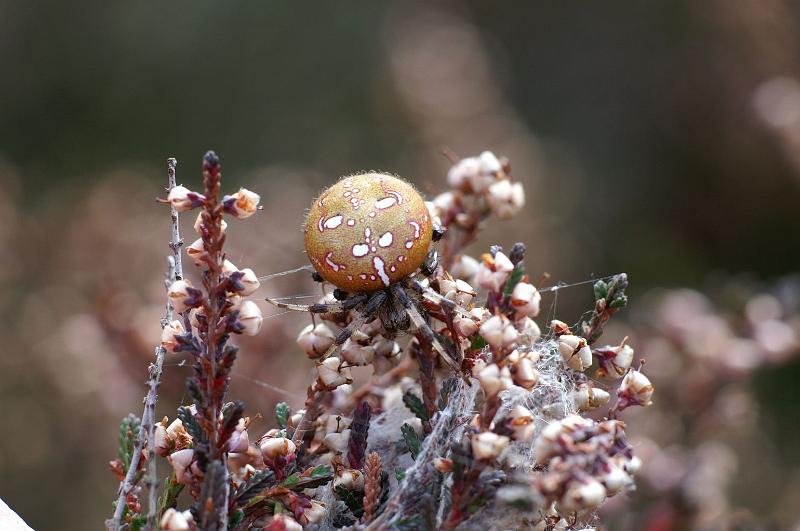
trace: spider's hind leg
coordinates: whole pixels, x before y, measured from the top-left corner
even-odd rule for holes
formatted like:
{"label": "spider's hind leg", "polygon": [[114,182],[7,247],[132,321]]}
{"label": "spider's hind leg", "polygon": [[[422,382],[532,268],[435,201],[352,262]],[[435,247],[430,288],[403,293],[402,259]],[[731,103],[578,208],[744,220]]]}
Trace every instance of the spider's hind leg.
{"label": "spider's hind leg", "polygon": [[337,334],[333,344],[320,358],[321,361],[332,355],[351,337],[354,332],[360,328],[376,314],[382,305],[386,302],[387,294],[384,290],[371,295],[363,294],[358,294],[365,298],[366,302],[359,315]]}
{"label": "spider's hind leg", "polygon": [[341,302],[335,303],[317,303],[308,305],[298,304],[294,304],[282,302],[276,299],[268,298],[265,300],[277,307],[294,311],[314,313],[336,313],[348,311],[367,300],[369,296],[365,294],[357,294],[352,297]]}

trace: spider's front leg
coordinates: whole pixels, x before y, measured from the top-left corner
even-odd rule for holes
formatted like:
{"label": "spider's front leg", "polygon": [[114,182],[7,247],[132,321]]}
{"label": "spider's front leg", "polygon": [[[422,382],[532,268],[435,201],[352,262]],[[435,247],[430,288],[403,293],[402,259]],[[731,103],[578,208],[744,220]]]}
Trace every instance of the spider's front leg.
{"label": "spider's front leg", "polygon": [[352,334],[367,322],[374,317],[378,310],[387,301],[387,293],[382,290],[371,295],[361,294],[357,296],[362,296],[367,300],[359,315],[355,318],[343,329],[337,334],[333,344],[319,359],[323,360],[330,356],[353,335]]}
{"label": "spider's front leg", "polygon": [[414,327],[452,369],[457,373],[461,373],[461,369],[459,361],[453,359],[437,339],[435,334],[423,317],[401,285],[399,283],[392,286],[392,291],[405,309]]}

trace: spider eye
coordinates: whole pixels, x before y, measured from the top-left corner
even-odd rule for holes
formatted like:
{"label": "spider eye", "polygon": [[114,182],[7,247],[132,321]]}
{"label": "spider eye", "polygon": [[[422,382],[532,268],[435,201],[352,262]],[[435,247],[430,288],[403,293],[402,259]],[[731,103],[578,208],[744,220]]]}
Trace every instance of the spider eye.
{"label": "spider eye", "polygon": [[345,177],[322,193],[311,205],[304,228],[306,249],[309,259],[316,270],[325,280],[346,291],[359,292],[370,292],[383,289],[416,271],[425,261],[432,238],[431,218],[423,199],[410,184],[398,178],[378,173],[368,173]]}

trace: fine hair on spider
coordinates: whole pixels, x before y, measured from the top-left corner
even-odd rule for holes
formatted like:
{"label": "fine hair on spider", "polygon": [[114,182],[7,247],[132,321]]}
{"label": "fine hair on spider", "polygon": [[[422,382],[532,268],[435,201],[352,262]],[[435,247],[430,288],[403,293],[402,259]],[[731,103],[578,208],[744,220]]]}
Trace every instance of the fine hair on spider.
{"label": "fine hair on spider", "polygon": [[337,335],[332,346],[322,355],[321,360],[331,356],[360,328],[374,319],[378,320],[384,337],[391,339],[401,332],[413,332],[432,346],[445,363],[461,373],[461,354],[443,346],[429,325],[422,300],[446,314],[459,313],[468,315],[467,311],[427,286],[423,281],[434,274],[439,266],[438,254],[430,245],[441,238],[445,231],[433,224],[433,219],[422,197],[410,184],[399,178],[380,173],[372,172],[345,177],[327,189],[312,203],[303,228],[307,255],[314,269],[313,278],[318,281],[327,281],[336,287],[333,294],[337,302],[304,305],[287,303],[271,298],[265,300],[280,308],[314,314],[355,312],[355,317]]}

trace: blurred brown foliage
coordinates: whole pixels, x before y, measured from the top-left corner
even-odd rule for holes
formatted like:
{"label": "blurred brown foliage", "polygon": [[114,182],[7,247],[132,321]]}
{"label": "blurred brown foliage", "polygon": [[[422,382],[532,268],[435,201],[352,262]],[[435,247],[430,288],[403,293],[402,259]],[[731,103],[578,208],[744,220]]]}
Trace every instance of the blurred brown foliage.
{"label": "blurred brown foliage", "polygon": [[[430,194],[442,189],[447,163],[437,152],[443,144],[466,156],[485,148],[508,155],[528,192],[528,208],[521,221],[493,226],[473,248],[477,252],[490,243],[528,242],[528,267],[570,281],[622,271],[630,273],[634,301],[650,286],[707,286],[718,274],[744,272],[769,279],[796,271],[800,249],[790,241],[799,232],[800,169],[797,152],[800,66],[800,12],[793,3],[776,0],[638,5],[450,2],[434,7],[424,3],[388,2],[305,5],[244,3],[177,2],[157,8],[95,0],[79,5],[52,1],[17,3],[0,0],[0,61],[5,66],[0,83],[0,303],[3,355],[0,359],[0,411],[5,422],[0,443],[0,496],[38,529],[95,529],[108,514],[115,482],[105,465],[114,455],[118,420],[139,404],[163,306],[162,280],[169,232],[169,218],[153,201],[165,183],[164,159],[177,156],[179,182],[198,184],[201,154],[212,146],[224,156],[227,176],[261,193],[265,209],[252,224],[230,227],[230,259],[263,275],[304,264],[299,227],[309,199],[325,182],[358,169],[379,168],[405,175]],[[308,366],[292,342],[304,320],[288,315],[268,319],[261,335],[245,342],[232,393],[248,402],[248,410],[268,412],[276,399],[300,402]],[[770,453],[769,470],[792,478],[778,495],[762,481],[727,488],[731,508],[743,504],[764,517],[775,511],[775,499],[797,499],[798,463],[779,441],[797,441],[797,426],[778,422],[757,441],[730,450],[749,462]],[[767,425],[797,409],[795,396],[778,400],[769,391],[799,374],[796,363],[757,373],[744,416],[760,410]],[[172,415],[181,398],[186,369],[169,360],[158,413]],[[301,275],[263,286],[273,294],[317,294],[310,280]],[[727,467],[730,460],[701,433],[676,443],[682,448],[707,448]],[[560,294],[559,315],[583,310],[591,294]],[[635,516],[653,501],[646,486],[627,510]],[[656,349],[644,354],[654,365],[671,354]],[[288,395],[253,383],[252,379],[282,387]],[[184,233],[189,239],[193,220],[184,219]],[[665,417],[664,427],[687,420]],[[792,515],[777,515],[788,526]]]}

